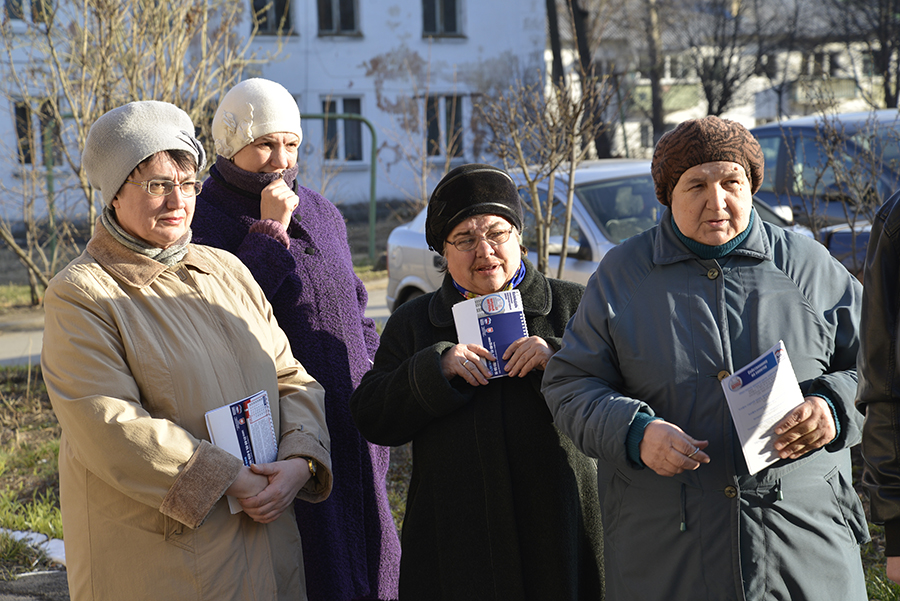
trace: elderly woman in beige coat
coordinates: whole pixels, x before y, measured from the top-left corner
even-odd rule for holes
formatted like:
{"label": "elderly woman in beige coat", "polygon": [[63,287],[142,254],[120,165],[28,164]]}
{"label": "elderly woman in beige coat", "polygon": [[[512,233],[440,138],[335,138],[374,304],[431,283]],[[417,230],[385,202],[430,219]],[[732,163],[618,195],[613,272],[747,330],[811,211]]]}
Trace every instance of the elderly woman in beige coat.
{"label": "elderly woman in beige coat", "polygon": [[[188,116],[172,104],[135,101],[105,114],[91,127],[82,158],[90,183],[102,193],[106,206],[85,252],[52,280],[45,296],[46,316],[42,364],[49,395],[62,428],[59,464],[62,512],[70,591],[72,600],[115,599],[191,600],[306,599],[300,540],[293,513],[293,498],[316,502],[326,499],[331,487],[329,440],[323,409],[324,392],[295,359],[263,293],[242,263],[226,252],[190,244],[190,224],[199,183],[195,177],[205,158]],[[209,442],[204,413],[265,390],[268,394],[279,448],[276,462],[250,466]],[[238,498],[243,511],[232,515],[224,495]]]}

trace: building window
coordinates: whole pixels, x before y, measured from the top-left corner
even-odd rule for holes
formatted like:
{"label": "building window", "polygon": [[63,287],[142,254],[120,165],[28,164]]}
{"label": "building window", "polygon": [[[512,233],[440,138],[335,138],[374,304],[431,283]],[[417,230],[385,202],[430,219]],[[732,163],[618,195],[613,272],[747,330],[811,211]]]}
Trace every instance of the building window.
{"label": "building window", "polygon": [[457,0],[423,0],[423,32],[425,36],[457,35],[461,33],[459,26],[458,11],[458,5]]}
{"label": "building window", "polygon": [[52,0],[4,0],[4,5],[6,17],[11,20],[25,21],[28,16],[32,23],[47,23],[52,13],[53,7]]}
{"label": "building window", "polygon": [[32,119],[31,110],[28,104],[24,102],[15,102],[15,121],[17,140],[17,147],[19,163],[25,165],[29,165],[33,163],[34,138],[32,127]]}
{"label": "building window", "polygon": [[[324,130],[324,139],[325,157],[330,160],[363,161],[362,142],[362,122],[354,119],[326,119]],[[340,113],[361,115],[361,98],[344,98],[339,100],[331,99],[323,100],[323,112],[327,114],[336,114]]]}
{"label": "building window", "polygon": [[689,57],[682,55],[671,55],[666,58],[668,77],[674,79],[683,79],[689,77],[691,69],[691,63]]}
{"label": "building window", "polygon": [[[36,111],[27,103],[23,101],[17,101],[14,106],[15,128],[17,140],[17,152],[19,163],[23,165],[31,165],[36,164],[36,157],[40,156],[44,166],[62,165],[62,142],[60,125],[56,119],[51,102],[46,100],[41,103]],[[36,140],[36,131],[40,131],[40,140]],[[34,127],[36,119],[38,128]]]}
{"label": "building window", "polygon": [[463,101],[461,96],[450,95],[446,96],[426,96],[425,104],[427,147],[427,156],[444,156],[459,157],[463,156],[463,143],[462,120]]}
{"label": "building window", "polygon": [[265,35],[276,35],[289,33],[292,29],[291,6],[291,0],[252,0],[252,4],[255,17],[255,22],[258,28],[258,33]]}
{"label": "building window", "polygon": [[641,148],[653,148],[654,144],[653,139],[653,129],[651,124],[646,123],[642,123],[640,127],[640,132]]}
{"label": "building window", "polygon": [[754,67],[754,74],[758,76],[764,76],[770,79],[775,79],[777,75],[778,64],[775,56],[771,54],[763,54],[758,56]]}
{"label": "building window", "polygon": [[319,35],[330,35],[353,34],[358,32],[357,19],[356,0],[317,0],[318,10],[318,25]]}

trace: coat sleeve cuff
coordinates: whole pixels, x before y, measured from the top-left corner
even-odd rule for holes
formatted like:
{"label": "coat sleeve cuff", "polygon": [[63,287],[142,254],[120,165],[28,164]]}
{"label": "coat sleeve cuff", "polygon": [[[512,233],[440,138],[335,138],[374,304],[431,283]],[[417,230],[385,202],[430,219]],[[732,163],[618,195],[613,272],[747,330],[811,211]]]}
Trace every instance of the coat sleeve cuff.
{"label": "coat sleeve cuff", "polygon": [[646,426],[653,421],[663,419],[639,411],[635,416],[629,428],[626,440],[626,450],[628,459],[641,467],[645,467],[640,457],[640,446]]}
{"label": "coat sleeve cuff", "polygon": [[200,445],[188,461],[163,500],[159,510],[165,515],[193,529],[197,528],[203,523],[215,504],[237,477],[243,464],[240,459],[206,441],[201,441]]}
{"label": "coat sleeve cuff", "polygon": [[290,238],[283,224],[275,220],[270,219],[266,219],[257,222],[250,226],[249,231],[252,233],[257,233],[266,235],[276,240],[285,246],[285,248],[290,248]]}
{"label": "coat sleeve cuff", "polygon": [[278,460],[284,460],[300,457],[311,458],[315,460],[317,464],[316,478],[311,478],[307,483],[298,493],[297,498],[308,502],[317,503],[326,500],[331,492],[333,484],[331,457],[330,453],[312,435],[295,430],[284,434],[279,444]]}
{"label": "coat sleeve cuff", "polygon": [[840,437],[841,431],[841,424],[835,405],[828,397],[821,393],[811,393],[807,396],[815,396],[823,399],[829,407],[835,426],[836,434],[832,440],[827,443],[829,445],[836,441]]}

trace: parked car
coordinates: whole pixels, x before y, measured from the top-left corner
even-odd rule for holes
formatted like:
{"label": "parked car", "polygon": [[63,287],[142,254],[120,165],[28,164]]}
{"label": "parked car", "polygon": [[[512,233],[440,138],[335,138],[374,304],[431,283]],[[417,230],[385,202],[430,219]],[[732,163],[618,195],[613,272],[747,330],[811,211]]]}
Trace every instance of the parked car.
{"label": "parked car", "polygon": [[[581,163],[575,173],[575,195],[567,254],[563,275],[567,279],[585,284],[606,252],[624,240],[655,225],[665,210],[656,197],[648,160],[608,159]],[[391,311],[404,302],[438,288],[444,277],[438,270],[443,257],[427,248],[424,231],[426,211],[422,210],[411,222],[394,228],[388,239],[387,250],[389,276],[386,295],[387,305]],[[550,231],[550,266],[552,275],[558,270],[562,239],[561,219],[557,219]],[[755,200],[757,211],[763,219],[785,227],[796,227],[784,217],[785,209],[775,209]],[[534,253],[537,245],[533,214],[526,210],[522,243]],[[559,174],[554,192],[557,199],[553,213],[561,218],[564,214],[567,176]],[[540,188],[542,202],[546,200],[547,190],[545,182]],[[527,191],[520,188],[523,202],[530,202]],[[522,180],[514,175],[521,186]]]}
{"label": "parked car", "polygon": [[796,222],[809,226],[815,231],[824,226],[839,224],[855,225],[868,222],[882,203],[900,187],[900,114],[896,108],[870,112],[846,113],[827,117],[809,116],[760,126],[750,130],[758,139],[765,156],[765,179],[756,196],[771,206],[791,207]]}

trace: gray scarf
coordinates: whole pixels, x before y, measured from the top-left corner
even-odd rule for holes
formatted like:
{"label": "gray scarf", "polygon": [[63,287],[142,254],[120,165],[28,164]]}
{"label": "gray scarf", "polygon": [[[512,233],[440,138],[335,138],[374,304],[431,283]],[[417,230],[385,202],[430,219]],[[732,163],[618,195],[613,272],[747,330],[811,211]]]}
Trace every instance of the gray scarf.
{"label": "gray scarf", "polygon": [[116,218],[114,209],[111,205],[107,205],[101,215],[101,223],[114,238],[125,247],[137,253],[148,257],[169,267],[174,265],[181,261],[187,252],[192,234],[190,228],[183,237],[167,248],[163,249],[152,246],[128,233],[121,227]]}

